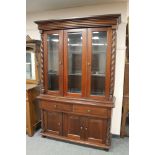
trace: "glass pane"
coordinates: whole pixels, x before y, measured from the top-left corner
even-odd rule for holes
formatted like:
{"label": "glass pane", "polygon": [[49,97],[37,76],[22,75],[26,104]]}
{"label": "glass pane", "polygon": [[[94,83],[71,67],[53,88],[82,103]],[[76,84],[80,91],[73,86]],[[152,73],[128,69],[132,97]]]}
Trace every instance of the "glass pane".
{"label": "glass pane", "polygon": [[59,89],[59,35],[57,34],[50,34],[52,35],[48,35],[48,41],[47,39],[48,43],[48,89],[54,91],[60,90]]}
{"label": "glass pane", "polygon": [[82,32],[70,32],[72,33],[68,33],[68,91],[74,93],[80,93],[81,91],[81,84],[82,68]]}
{"label": "glass pane", "polygon": [[35,78],[35,52],[34,54],[33,49],[27,49],[26,52],[26,79],[31,80],[35,80],[36,76]]}
{"label": "glass pane", "polygon": [[105,91],[105,76],[106,70],[106,58],[107,40],[107,33],[105,32],[93,32],[92,35],[92,57],[91,74],[91,94],[94,95],[104,95]]}

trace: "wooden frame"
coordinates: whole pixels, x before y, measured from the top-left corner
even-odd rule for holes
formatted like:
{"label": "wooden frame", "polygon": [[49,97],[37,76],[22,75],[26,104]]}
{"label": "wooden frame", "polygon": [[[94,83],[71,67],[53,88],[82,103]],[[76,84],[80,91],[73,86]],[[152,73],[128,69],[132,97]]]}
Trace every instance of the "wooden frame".
{"label": "wooden frame", "polygon": [[[44,70],[45,86],[45,92],[47,92],[47,94],[54,95],[63,95],[63,51],[62,53],[63,47],[63,31],[47,31],[46,33],[45,31],[44,38],[44,50],[45,48],[44,55]],[[58,34],[59,36],[59,64],[58,62],[59,66],[59,91],[54,91],[48,90],[48,76],[47,78],[48,74],[48,52],[47,37],[48,35],[52,35],[53,34]]]}
{"label": "wooden frame", "polygon": [[35,63],[35,79],[34,80],[28,79],[26,79],[26,83],[29,84],[39,84],[40,82],[39,70],[40,72],[39,68],[40,58],[40,51],[39,47],[40,45],[40,41],[38,40],[28,40],[30,41],[26,41],[26,49],[29,48],[31,48],[33,52],[35,55],[35,61],[34,59]]}
{"label": "wooden frame", "polygon": [[[42,113],[42,130],[41,134],[46,137],[54,138],[59,140],[63,140],[85,145],[92,146],[100,148],[109,149],[111,142],[111,136],[110,132],[111,120],[112,108],[114,107],[115,97],[113,96],[114,84],[115,63],[116,43],[116,30],[118,25],[121,21],[120,14],[116,14],[114,15],[105,15],[89,17],[77,18],[66,19],[38,21],[34,22],[38,24],[38,29],[40,30],[42,42],[41,47],[41,69],[42,67],[41,76],[41,94],[38,98],[40,102],[40,106]],[[108,42],[106,57],[106,63],[105,96],[90,95],[91,68],[92,46],[92,31],[107,31],[107,44]],[[82,32],[83,43],[82,50],[82,84],[81,94],[77,93],[69,93],[68,90],[68,38],[67,36],[69,32]],[[47,42],[47,34],[51,34],[54,33],[59,33],[61,40],[59,45],[60,63],[59,69],[61,73],[59,82],[61,86],[59,92],[49,91],[47,88],[47,66],[48,62],[47,59],[48,55]],[[46,114],[48,111],[53,112],[59,112],[62,116],[62,120],[61,125],[62,133],[58,134],[59,128],[55,127],[61,121],[52,122],[53,118],[52,116],[46,117]],[[45,130],[48,121],[50,128],[54,131],[51,133]],[[75,118],[71,117],[75,115]]]}
{"label": "wooden frame", "polygon": [[[87,63],[88,68],[87,71],[87,97],[89,97],[93,99],[98,99],[103,100],[106,98],[104,97],[109,98],[110,82],[110,65],[111,49],[111,29],[109,28],[89,28],[88,31],[88,50],[89,52],[87,58],[88,56]],[[92,95],[90,94],[91,80],[91,67],[92,61],[91,63],[92,59],[92,32],[95,32],[93,31],[102,32],[107,32],[107,40],[108,44],[106,54],[106,75],[105,80],[106,78],[105,83],[105,95],[101,96],[100,95],[96,96],[97,95]]]}

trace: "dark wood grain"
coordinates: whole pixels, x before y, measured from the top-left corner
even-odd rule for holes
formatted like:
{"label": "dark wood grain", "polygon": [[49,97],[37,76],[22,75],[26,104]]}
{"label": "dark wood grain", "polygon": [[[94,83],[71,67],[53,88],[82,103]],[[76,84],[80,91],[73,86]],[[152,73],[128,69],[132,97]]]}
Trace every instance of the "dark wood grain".
{"label": "dark wood grain", "polygon": [[41,45],[41,41],[37,40],[30,39],[26,41],[26,51],[30,49],[31,49],[32,52],[35,53],[35,78],[34,80],[30,79],[26,79],[26,131],[29,136],[33,136],[33,135],[38,127],[39,129],[41,124],[40,111],[37,99],[36,98],[40,93],[40,84],[41,80],[40,71],[41,67],[40,66],[40,62],[41,52],[40,47]]}
{"label": "dark wood grain", "polygon": [[[38,25],[39,30],[41,30],[42,40],[42,53],[41,57],[42,69],[42,76],[43,90],[45,86],[45,92],[36,98],[40,100],[40,106],[42,113],[42,135],[52,138],[76,143],[100,148],[109,149],[111,142],[111,132],[110,134],[111,120],[112,108],[114,107],[115,99],[113,95],[114,85],[115,64],[116,44],[116,30],[120,21],[120,14],[113,15],[105,15],[89,17],[80,18],[64,19],[55,20],[35,21]],[[71,84],[74,86],[72,87],[79,88],[79,84],[81,84],[81,93],[77,93],[69,92],[68,83],[69,83],[68,74],[68,36],[69,32],[82,32],[82,62],[79,66],[78,63],[81,61],[78,55],[73,56],[74,63],[72,63],[74,70],[79,70],[82,66],[82,78],[81,83],[78,77],[76,78],[76,82]],[[48,90],[48,81],[47,77],[48,63],[48,57],[47,34],[59,33],[59,63],[59,86],[59,91],[52,91]],[[99,60],[96,56],[92,54],[92,32],[107,32],[106,68],[106,76],[102,78],[92,78],[91,73],[92,69],[97,70],[99,65]],[[95,91],[97,86],[101,91],[104,83],[105,93],[98,95],[91,95],[91,88]],[[92,88],[91,87],[91,81],[97,84]],[[96,63],[92,65],[92,60]]]}
{"label": "dark wood grain", "polygon": [[40,87],[38,85],[34,84],[27,84],[26,97],[26,131],[29,136],[33,136],[34,132],[35,134],[36,129],[40,127],[41,123],[40,112],[39,106],[37,102],[39,102],[35,99],[40,93],[40,89],[39,91]]}

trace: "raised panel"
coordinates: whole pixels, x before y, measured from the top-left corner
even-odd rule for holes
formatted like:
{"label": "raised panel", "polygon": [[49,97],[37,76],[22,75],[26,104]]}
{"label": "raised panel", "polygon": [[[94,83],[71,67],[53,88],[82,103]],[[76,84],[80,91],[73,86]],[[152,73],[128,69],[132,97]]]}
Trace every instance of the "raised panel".
{"label": "raised panel", "polygon": [[81,117],[77,115],[64,114],[64,135],[69,138],[79,140],[84,140],[84,118]]}
{"label": "raised panel", "polygon": [[106,137],[107,121],[103,119],[91,118],[90,116],[87,120],[85,129],[86,131],[86,138],[89,142],[96,143],[105,143]]}
{"label": "raised panel", "polygon": [[62,133],[62,113],[54,112],[44,111],[44,115],[45,127],[45,131],[52,134],[61,135]]}

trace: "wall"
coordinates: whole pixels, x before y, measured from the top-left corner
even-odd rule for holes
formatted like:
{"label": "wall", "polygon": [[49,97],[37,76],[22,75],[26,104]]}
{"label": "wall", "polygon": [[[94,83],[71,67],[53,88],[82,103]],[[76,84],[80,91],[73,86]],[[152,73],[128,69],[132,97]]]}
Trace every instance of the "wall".
{"label": "wall", "polygon": [[117,33],[117,40],[116,69],[115,85],[114,94],[116,97],[115,107],[113,111],[111,132],[114,134],[120,134],[121,117],[122,109],[123,86],[124,73],[125,55],[125,48],[126,50],[125,43],[125,34],[127,18],[128,13],[127,12],[127,3],[123,2],[121,3],[109,3],[101,5],[88,6],[82,7],[63,9],[59,10],[47,11],[48,12],[31,13],[27,14],[27,26],[26,33],[30,35],[31,38],[36,39],[40,39],[40,35],[36,24],[34,24],[34,21],[38,20],[53,19],[63,18],[76,17],[81,17],[85,16],[109,14],[121,13],[121,21],[122,21],[118,28]]}

